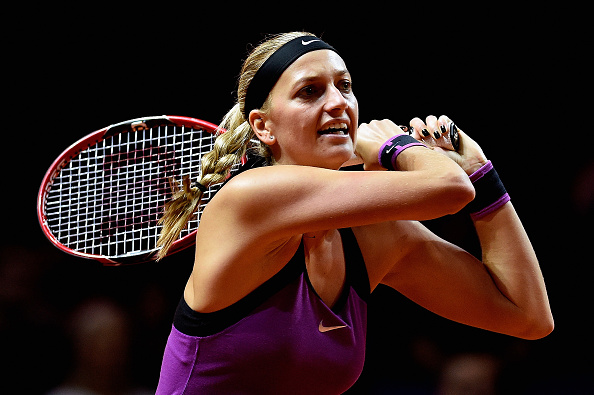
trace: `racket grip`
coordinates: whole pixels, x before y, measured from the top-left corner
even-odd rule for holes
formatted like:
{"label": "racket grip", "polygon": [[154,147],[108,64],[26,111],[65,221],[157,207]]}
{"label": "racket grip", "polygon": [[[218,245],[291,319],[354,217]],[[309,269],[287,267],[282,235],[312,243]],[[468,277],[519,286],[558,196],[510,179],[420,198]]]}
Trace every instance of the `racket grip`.
{"label": "racket grip", "polygon": [[460,139],[457,126],[453,123],[450,124],[449,138],[452,145],[452,146],[456,152],[459,150],[460,146]]}

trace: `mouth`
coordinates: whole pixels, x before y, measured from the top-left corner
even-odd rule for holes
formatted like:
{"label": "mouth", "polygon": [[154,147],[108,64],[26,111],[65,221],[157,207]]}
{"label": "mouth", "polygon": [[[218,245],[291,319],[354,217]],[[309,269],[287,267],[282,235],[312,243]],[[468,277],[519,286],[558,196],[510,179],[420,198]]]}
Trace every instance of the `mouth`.
{"label": "mouth", "polygon": [[344,122],[335,122],[327,125],[322,129],[318,131],[319,136],[320,135],[348,135],[349,130],[348,125]]}

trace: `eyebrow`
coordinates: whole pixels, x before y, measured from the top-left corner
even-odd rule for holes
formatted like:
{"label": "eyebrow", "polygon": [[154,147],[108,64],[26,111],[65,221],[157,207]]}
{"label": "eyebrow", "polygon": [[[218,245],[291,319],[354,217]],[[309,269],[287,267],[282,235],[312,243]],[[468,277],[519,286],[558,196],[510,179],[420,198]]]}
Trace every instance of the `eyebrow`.
{"label": "eyebrow", "polygon": [[[311,76],[306,76],[299,79],[293,84],[293,87],[300,85],[304,83],[313,81],[317,80],[321,78],[320,75],[309,75]],[[348,70],[344,69],[339,69],[341,70],[337,70],[333,73],[334,75],[335,76],[343,76],[347,74],[350,74]]]}

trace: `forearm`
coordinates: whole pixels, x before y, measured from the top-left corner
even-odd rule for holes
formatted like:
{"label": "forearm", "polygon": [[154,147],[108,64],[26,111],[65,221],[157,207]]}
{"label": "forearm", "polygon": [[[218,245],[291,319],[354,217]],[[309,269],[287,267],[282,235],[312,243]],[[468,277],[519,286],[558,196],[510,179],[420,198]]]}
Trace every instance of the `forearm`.
{"label": "forearm", "polygon": [[496,211],[474,222],[482,250],[482,261],[500,292],[512,303],[516,306],[521,313],[522,321],[517,323],[522,337],[529,338],[540,338],[545,336],[553,330],[553,322],[544,281],[535,252],[517,214],[512,204],[508,202]]}
{"label": "forearm", "polygon": [[480,240],[483,254],[482,260],[499,292],[515,306],[514,320],[510,322],[510,329],[519,336],[527,338],[539,338],[547,335],[552,329],[553,324],[544,282],[535,253],[528,237],[511,203],[510,198],[491,162],[487,162],[469,176],[476,189],[476,198],[468,207]]}
{"label": "forearm", "polygon": [[[364,170],[396,170],[404,176],[392,190],[396,193],[404,186],[409,192],[421,194],[420,199],[431,196],[433,205],[442,208],[438,216],[455,213],[465,206],[468,202],[474,198],[474,189],[471,184],[463,169],[453,161],[422,144],[414,138],[406,134],[398,127],[390,121],[384,120],[361,125],[358,130],[356,150],[364,162]],[[428,216],[411,217],[406,219],[421,219],[436,218],[432,214]],[[414,182],[407,181],[408,177]],[[428,187],[425,182],[431,183]]]}

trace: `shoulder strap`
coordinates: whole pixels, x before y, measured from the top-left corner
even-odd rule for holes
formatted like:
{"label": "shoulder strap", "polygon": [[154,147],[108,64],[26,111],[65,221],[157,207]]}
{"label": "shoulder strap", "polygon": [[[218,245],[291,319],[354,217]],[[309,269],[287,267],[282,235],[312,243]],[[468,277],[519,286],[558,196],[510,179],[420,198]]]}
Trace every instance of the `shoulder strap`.
{"label": "shoulder strap", "polygon": [[193,310],[188,306],[183,295],[174,316],[174,326],[181,332],[187,335],[204,337],[217,333],[229,327],[245,317],[263,303],[296,279],[305,270],[303,245],[303,241],[291,259],[280,271],[249,294],[243,298],[231,305],[218,311],[207,313],[200,313]]}
{"label": "shoulder strap", "polygon": [[342,240],[345,258],[346,272],[346,279],[348,284],[353,287],[361,299],[362,298],[366,302],[371,292],[369,280],[366,265],[361,252],[356,238],[351,228],[344,228],[339,230]]}

